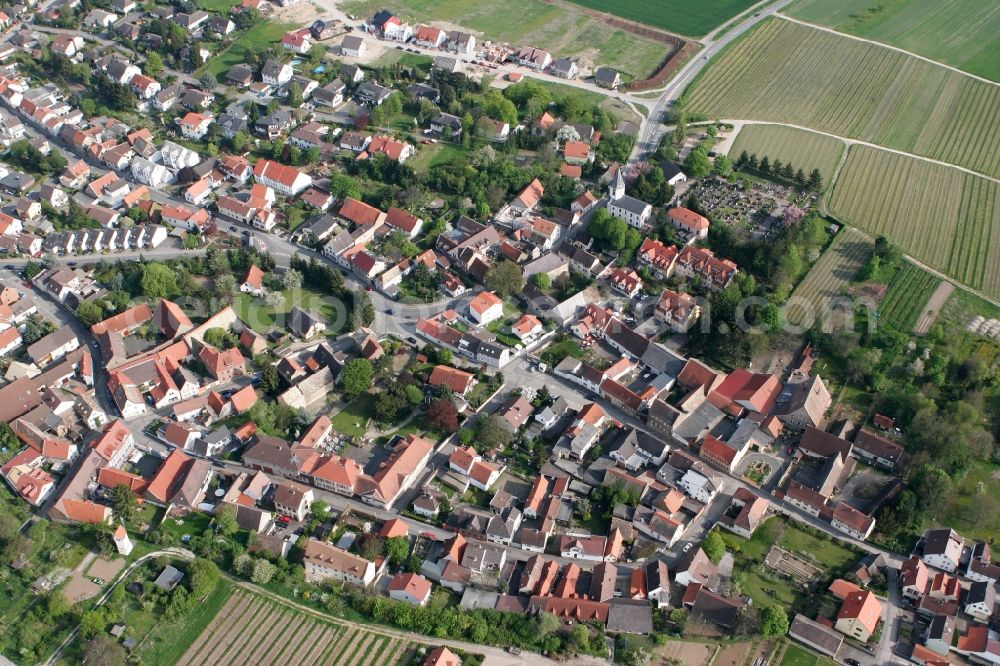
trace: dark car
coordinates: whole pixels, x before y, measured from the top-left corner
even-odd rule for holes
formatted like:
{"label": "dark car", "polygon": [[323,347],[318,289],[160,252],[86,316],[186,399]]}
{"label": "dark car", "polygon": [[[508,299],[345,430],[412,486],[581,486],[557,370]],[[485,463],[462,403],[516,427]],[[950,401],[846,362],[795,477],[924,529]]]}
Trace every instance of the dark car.
{"label": "dark car", "polygon": [[7,270],[15,270],[15,266],[13,265],[9,265],[9,264],[5,266],[6,271]]}
{"label": "dark car", "polygon": [[385,310],[386,314],[390,315],[394,315],[395,314],[394,309],[390,308]]}
{"label": "dark car", "polygon": [[414,336],[410,336],[406,338],[406,341],[411,344],[417,344],[417,340]]}
{"label": "dark car", "polygon": [[845,663],[849,666],[861,666],[860,662],[858,660],[851,658],[845,658]]}
{"label": "dark car", "polygon": [[234,232],[238,230],[237,229],[234,225],[230,225],[228,230]]}

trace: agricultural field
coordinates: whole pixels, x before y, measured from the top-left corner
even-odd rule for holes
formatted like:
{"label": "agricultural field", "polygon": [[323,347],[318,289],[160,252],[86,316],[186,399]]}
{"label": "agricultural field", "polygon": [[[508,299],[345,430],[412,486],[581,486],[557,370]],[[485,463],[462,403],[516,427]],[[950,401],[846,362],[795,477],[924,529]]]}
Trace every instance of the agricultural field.
{"label": "agricultural field", "polygon": [[[573,56],[579,58],[581,66],[606,65],[618,69],[633,78],[643,78],[652,73],[667,55],[668,45],[619,29],[611,28],[605,23],[559,5],[537,0],[508,0],[501,2],[486,0],[399,0],[391,8],[405,21],[415,25],[424,22],[431,22],[447,28],[461,27],[478,33],[484,39],[520,45],[533,45],[547,50],[556,56]],[[371,16],[385,6],[379,0],[349,0],[339,6],[343,11],[361,17]],[[726,0],[744,2],[748,0]]]}
{"label": "agricultural field", "polygon": [[886,43],[995,81],[1000,81],[1000,60],[996,55],[1000,50],[1000,4],[978,0],[840,0],[836,3],[825,0],[800,0],[781,10],[787,15],[862,37]]}
{"label": "agricultural field", "polygon": [[679,0],[570,0],[576,4],[669,31],[692,37],[701,37],[751,6],[755,4],[755,0],[716,0],[712,2],[692,3]]}
{"label": "agricultural field", "polygon": [[805,130],[777,125],[748,124],[741,128],[728,155],[734,160],[743,150],[750,154],[755,154],[760,158],[766,155],[772,164],[777,159],[803,169],[807,174],[813,169],[819,169],[825,184],[829,184],[845,149],[844,143],[838,139]]}
{"label": "agricultural field", "polygon": [[897,330],[903,332],[912,331],[930,297],[942,281],[932,274],[907,261],[902,268],[895,274],[888,286],[888,290],[879,305],[879,320],[891,325]]}
{"label": "agricultural field", "polygon": [[[407,664],[417,646],[401,639],[317,619],[290,607],[244,590],[237,590],[218,614],[181,658],[179,663],[194,666],[222,663],[278,663],[337,664],[341,666],[357,666]],[[251,635],[246,632],[249,626],[257,627]]]}
{"label": "agricultural field", "polygon": [[786,311],[786,317],[790,324],[801,326],[809,326],[814,317],[818,318],[824,312],[826,303],[845,294],[846,289],[869,260],[874,246],[862,233],[847,227],[840,232],[793,293],[792,299],[804,305],[790,304]]}
{"label": "agricultural field", "polygon": [[899,244],[905,252],[919,261],[993,297],[1000,296],[1000,263],[994,260],[1000,253],[1000,191],[996,183],[952,168],[868,147],[855,145],[850,147],[847,160],[838,176],[829,203],[831,212],[843,220],[874,235],[883,234]]}
{"label": "agricultural field", "polygon": [[947,162],[990,176],[1000,175],[1000,87],[890,49],[781,19],[767,20],[732,46],[685,91],[687,111],[715,118],[761,120],[792,124],[860,140]]}

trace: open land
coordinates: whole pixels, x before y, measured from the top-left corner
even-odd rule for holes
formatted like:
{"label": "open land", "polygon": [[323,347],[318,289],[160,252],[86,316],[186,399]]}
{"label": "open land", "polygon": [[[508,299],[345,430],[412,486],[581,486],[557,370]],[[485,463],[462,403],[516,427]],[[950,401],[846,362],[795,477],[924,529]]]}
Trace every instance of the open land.
{"label": "open land", "polygon": [[687,111],[721,118],[768,120],[807,127],[884,146],[953,164],[990,176],[1000,176],[1000,113],[1000,88],[894,50],[776,18],[765,22],[729,49],[685,93]]}
{"label": "open land", "polygon": [[741,128],[729,152],[730,157],[735,158],[744,150],[750,154],[756,154],[758,158],[767,156],[772,163],[777,159],[803,169],[807,173],[814,169],[819,169],[825,183],[830,183],[843,154],[845,147],[842,141],[825,135],[794,128],[777,125],[763,125],[747,124]]}
{"label": "open land", "polygon": [[779,666],[824,666],[835,663],[824,657],[817,655],[798,645],[789,643],[782,656]]}
{"label": "open land", "polygon": [[[300,614],[297,610],[243,590],[237,590],[214,620],[209,624],[180,660],[185,664],[242,663],[274,663],[278,660],[288,663],[335,663],[361,666],[406,663],[413,653],[412,646],[403,640],[328,622]],[[245,628],[252,624],[262,628],[249,637]]]}
{"label": "open land", "polygon": [[[502,3],[485,0],[403,0],[393,5],[394,11],[405,21],[415,24],[429,22],[476,31],[485,39],[522,45],[528,44],[543,48],[558,56],[578,56],[584,65],[605,65],[616,68],[634,78],[642,78],[653,72],[666,56],[669,45],[610,26],[584,14],[538,0],[508,0]],[[383,8],[383,3],[370,0],[353,0],[342,5],[344,11],[360,16],[369,16]]]}
{"label": "open land", "polygon": [[794,299],[811,304],[811,313],[796,305],[790,306],[786,314],[788,321],[796,325],[809,325],[809,316],[819,316],[827,299],[833,299],[844,295],[846,288],[868,261],[872,251],[872,244],[858,231],[846,227],[833,241],[828,249],[815,264],[793,294]]}
{"label": "open land", "polygon": [[1000,467],[984,462],[972,462],[969,468],[956,482],[957,489],[944,509],[937,517],[936,524],[953,527],[971,539],[988,539],[1000,533]]}
{"label": "open land", "polygon": [[842,0],[835,2],[824,0],[800,0],[783,9],[784,13],[799,19],[827,26],[843,32],[886,43],[995,81],[1000,81],[1000,60],[996,57],[1000,49],[1000,4],[975,0]]}
{"label": "open land", "polygon": [[277,46],[286,32],[299,26],[295,24],[272,21],[261,21],[241,34],[228,48],[218,53],[203,66],[202,72],[216,76],[224,74],[237,64],[246,62],[248,53],[261,50],[269,46]]}
{"label": "open land", "polygon": [[570,0],[576,4],[612,14],[669,31],[693,37],[701,37],[754,4],[755,0],[716,0],[712,2],[690,3],[683,0]]}
{"label": "open land", "polygon": [[830,199],[830,210],[847,223],[857,226],[872,234],[883,234],[892,239],[917,260],[993,297],[1000,295],[1000,264],[992,259],[1000,255],[1000,196],[997,185],[991,181],[940,165],[856,144],[849,149],[848,157],[839,175]]}

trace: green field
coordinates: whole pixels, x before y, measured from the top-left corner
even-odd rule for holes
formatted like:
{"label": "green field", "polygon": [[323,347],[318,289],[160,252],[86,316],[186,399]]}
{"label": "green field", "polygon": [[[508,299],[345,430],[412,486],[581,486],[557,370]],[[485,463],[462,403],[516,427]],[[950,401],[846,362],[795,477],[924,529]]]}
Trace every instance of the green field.
{"label": "green field", "polygon": [[805,130],[775,125],[744,125],[740,131],[728,154],[733,160],[744,150],[749,154],[755,154],[760,158],[767,155],[772,165],[776,158],[785,163],[790,163],[808,173],[813,169],[819,169],[825,183],[829,184],[845,148],[844,143],[837,139]]}
{"label": "green field", "polygon": [[858,36],[887,43],[994,81],[1000,80],[1000,4],[982,0],[837,0],[800,0],[783,9],[784,13],[799,19],[828,26]]}
{"label": "green field", "polygon": [[722,54],[685,93],[687,111],[715,118],[762,120],[792,124],[869,142],[954,164],[991,176],[1000,175],[1000,88],[891,49],[779,19],[766,21]]}
{"label": "green field", "polygon": [[220,13],[228,15],[234,6],[241,4],[238,0],[196,0],[195,4],[199,8],[206,11]]}
{"label": "green field", "polygon": [[852,146],[830,197],[830,211],[846,222],[861,228],[873,235],[882,234],[892,239],[917,260],[993,297],[1000,296],[1000,263],[995,260],[1000,254],[1000,194],[996,183],[958,170],[864,146]]}
{"label": "green field", "polygon": [[262,51],[279,43],[286,32],[299,26],[289,23],[282,23],[268,20],[259,22],[238,36],[234,42],[226,49],[218,53],[203,66],[199,73],[208,73],[215,76],[227,73],[234,65],[247,62],[246,53],[256,51]]}
{"label": "green field", "polygon": [[612,14],[669,31],[693,37],[701,37],[756,3],[756,0],[714,0],[710,2],[693,3],[680,0],[570,0],[576,4]]}
{"label": "green field", "polygon": [[817,317],[826,312],[825,303],[844,295],[846,288],[868,261],[873,250],[872,242],[859,232],[848,227],[841,231],[795,290],[786,313],[787,320],[794,325],[810,326],[812,317]]}
{"label": "green field", "polygon": [[930,297],[942,280],[908,261],[890,281],[888,290],[879,305],[880,320],[890,324],[902,333],[912,331]]}
{"label": "green field", "polygon": [[[619,29],[611,28],[605,23],[559,5],[537,0],[507,0],[500,2],[485,0],[399,0],[391,8],[405,21],[415,24],[426,22],[444,22],[478,32],[481,40],[503,41],[521,45],[533,45],[547,50],[555,56],[569,56],[581,58],[581,65],[605,65],[613,67],[634,78],[644,78],[655,70],[667,55],[667,45]],[[370,16],[385,7],[381,0],[350,0],[339,6],[343,11],[359,16]]]}

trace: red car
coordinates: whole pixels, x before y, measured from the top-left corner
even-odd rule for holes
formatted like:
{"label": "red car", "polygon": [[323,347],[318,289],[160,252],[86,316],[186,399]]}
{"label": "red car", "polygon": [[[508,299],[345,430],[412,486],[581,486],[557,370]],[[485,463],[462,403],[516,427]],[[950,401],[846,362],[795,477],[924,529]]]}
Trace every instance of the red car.
{"label": "red car", "polygon": [[287,516],[283,515],[280,515],[275,521],[281,524],[286,525],[290,524],[291,520],[291,518]]}

